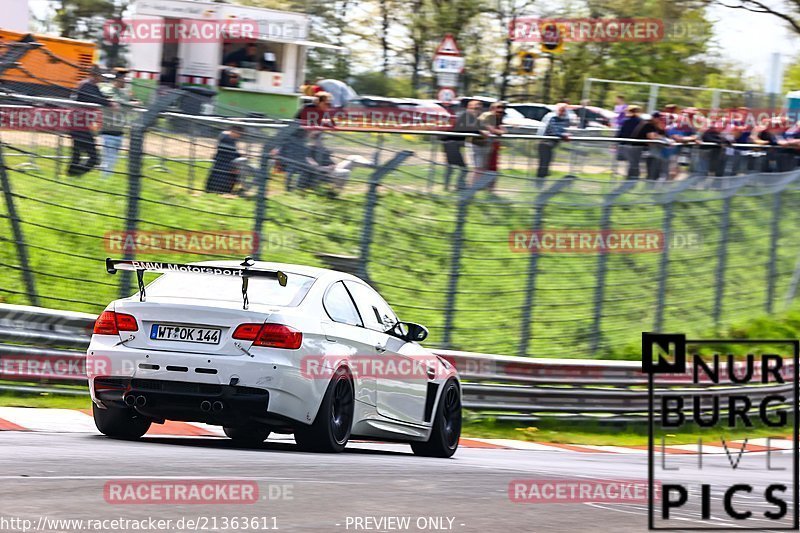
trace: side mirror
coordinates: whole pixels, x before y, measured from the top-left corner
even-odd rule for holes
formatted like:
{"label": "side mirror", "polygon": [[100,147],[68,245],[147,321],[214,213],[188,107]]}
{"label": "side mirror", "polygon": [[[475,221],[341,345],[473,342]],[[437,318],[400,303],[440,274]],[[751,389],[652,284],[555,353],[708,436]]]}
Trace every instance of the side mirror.
{"label": "side mirror", "polygon": [[428,337],[428,329],[419,324],[408,322],[397,322],[390,330],[391,334],[401,339],[411,342],[421,342]]}

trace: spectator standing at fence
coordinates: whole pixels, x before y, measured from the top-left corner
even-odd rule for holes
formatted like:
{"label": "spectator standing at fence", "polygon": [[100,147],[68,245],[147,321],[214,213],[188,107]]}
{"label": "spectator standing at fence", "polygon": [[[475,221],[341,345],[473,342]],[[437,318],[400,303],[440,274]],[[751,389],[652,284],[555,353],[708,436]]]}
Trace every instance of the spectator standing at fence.
{"label": "spectator standing at fence", "polygon": [[667,136],[675,145],[669,149],[669,175],[670,179],[676,179],[681,166],[689,166],[691,153],[686,154],[687,147],[696,145],[698,138],[694,125],[696,117],[696,110],[693,108],[686,108],[682,114],[677,117],[672,127],[667,129]]}
{"label": "spectator standing at fence", "polygon": [[667,130],[673,127],[676,123],[679,116],[679,107],[675,104],[668,104],[664,106],[663,113],[665,128]]}
{"label": "spectator standing at fence", "polygon": [[219,138],[216,152],[214,158],[214,162],[209,174],[205,190],[209,192],[228,194],[232,193],[233,189],[237,182],[239,171],[232,162],[243,155],[237,149],[237,142],[241,137],[244,131],[242,126],[234,125],[229,130],[222,132]]}
{"label": "spectator standing at fence", "polygon": [[[750,144],[753,127],[753,120],[749,108],[743,106],[736,109],[731,115],[728,130],[729,139],[735,144]],[[729,173],[735,175],[748,170],[752,170],[752,162],[753,158],[749,156],[751,149],[744,147],[733,147],[730,162],[730,168]]]}
{"label": "spectator standing at fence", "polygon": [[[638,179],[640,174],[640,162],[642,154],[644,150],[644,144],[621,141],[618,149],[622,155],[623,159],[628,162],[627,179]],[[627,108],[627,117],[623,122],[616,135],[618,138],[629,139],[638,139],[640,132],[644,125],[644,121],[641,117],[641,108],[637,105],[632,105]]]}
{"label": "spectator standing at fence", "polygon": [[722,126],[719,120],[709,119],[698,141],[701,143],[698,171],[699,174],[704,175],[723,176],[725,173],[725,150],[730,144],[730,140],[723,135]]}
{"label": "spectator standing at fence", "polygon": [[625,100],[625,97],[621,95],[616,95],[616,102],[614,107],[614,111],[616,114],[615,125],[617,129],[621,128],[624,121],[629,117],[627,112],[629,107]]}
{"label": "spectator standing at fence", "polygon": [[791,139],[787,139],[785,134],[788,129],[783,117],[774,117],[771,119],[766,119],[760,127],[754,129],[751,135],[751,140],[754,144],[758,144],[764,146],[766,150],[761,169],[764,172],[782,172],[790,170],[792,168],[792,157],[794,154],[794,144]]}
{"label": "spectator standing at fence", "polygon": [[111,85],[106,85],[102,90],[104,94],[114,105],[104,108],[101,135],[102,142],[101,177],[108,178],[114,170],[124,137],[124,129],[126,125],[126,108],[132,104],[132,99],[126,87],[126,76],[128,71],[124,69],[116,69]]}
{"label": "spectator standing at fence", "polygon": [[[447,162],[444,179],[444,189],[449,190],[450,181],[453,171],[464,172],[466,168],[466,164],[463,156],[462,149],[464,148],[466,137],[452,135],[444,137],[443,144]],[[467,133],[480,134],[478,109],[480,109],[480,102],[472,100],[467,102],[467,107],[456,115],[454,125],[451,131],[454,133]]]}
{"label": "spectator standing at fence", "polygon": [[479,120],[479,126],[486,136],[490,136],[487,143],[486,148],[484,164],[481,170],[491,174],[493,178],[487,185],[487,189],[493,193],[496,183],[496,177],[499,166],[499,154],[501,145],[499,137],[507,133],[506,129],[502,126],[503,118],[505,114],[506,104],[502,101],[497,101],[490,104],[490,110],[480,115]]}
{"label": "spectator standing at fence", "polygon": [[568,141],[570,137],[567,131],[570,125],[570,120],[568,114],[568,108],[567,104],[562,102],[557,104],[554,110],[543,117],[538,133],[541,136],[557,137],[557,139],[548,139],[540,140],[538,147],[538,152],[539,162],[537,172],[537,178],[546,178],[550,172],[550,167],[555,149],[561,141]]}
{"label": "spectator standing at fence", "polygon": [[301,127],[313,128],[324,127],[336,127],[331,106],[332,94],[322,91],[316,93],[314,102],[300,109],[296,117],[299,122]]}
{"label": "spectator standing at fence", "polygon": [[666,131],[665,116],[661,113],[656,111],[652,114],[650,119],[641,122],[638,131],[633,132],[636,139],[654,141],[646,145],[642,144],[646,151],[645,161],[647,172],[647,179],[654,181],[659,179],[665,166],[665,151]]}
{"label": "spectator standing at fence", "polygon": [[[68,176],[79,176],[88,172],[99,163],[95,137],[89,128],[82,130],[73,129],[70,133],[72,141],[72,151],[70,164],[67,171]],[[103,95],[99,87],[102,76],[100,68],[95,66],[91,69],[89,77],[79,83],[73,97],[76,101],[100,105],[109,108],[113,103]],[[89,158],[84,161],[83,157],[84,153]]]}
{"label": "spectator standing at fence", "polygon": [[780,123],[779,119],[771,118],[765,118],[759,126],[755,127],[751,133],[750,142],[764,147],[765,151],[761,159],[760,171],[765,172],[774,172],[778,170],[777,159],[777,148],[779,144],[779,140],[778,135]]}
{"label": "spectator standing at fence", "polygon": [[789,155],[789,170],[794,169],[800,166],[800,122],[796,121],[784,134],[786,148],[788,149]]}

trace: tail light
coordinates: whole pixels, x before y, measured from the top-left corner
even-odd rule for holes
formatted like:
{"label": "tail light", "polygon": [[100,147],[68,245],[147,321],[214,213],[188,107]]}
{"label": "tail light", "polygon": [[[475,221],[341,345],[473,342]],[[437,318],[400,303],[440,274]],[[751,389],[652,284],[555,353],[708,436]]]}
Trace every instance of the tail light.
{"label": "tail light", "polygon": [[131,315],[122,313],[116,313],[112,311],[104,311],[98,318],[95,323],[93,333],[103,335],[115,335],[122,331],[138,331],[138,326],[135,317]]}
{"label": "tail light", "polygon": [[254,346],[271,347],[289,349],[299,349],[302,343],[302,333],[288,326],[277,324],[258,324],[249,323],[239,325],[233,333],[233,339],[252,341]]}

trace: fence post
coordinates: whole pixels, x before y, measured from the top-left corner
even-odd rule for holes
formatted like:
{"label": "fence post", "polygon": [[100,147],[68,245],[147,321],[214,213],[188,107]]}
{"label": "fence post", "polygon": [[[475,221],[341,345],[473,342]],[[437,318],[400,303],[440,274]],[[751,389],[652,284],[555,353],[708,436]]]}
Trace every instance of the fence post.
{"label": "fence post", "polygon": [[266,219],[267,196],[271,170],[272,160],[271,152],[275,148],[293,137],[299,128],[298,123],[292,123],[264,142],[260,159],[258,175],[258,189],[256,195],[253,232],[255,237],[254,244],[253,257],[257,260],[261,260],[263,224]]}
{"label": "fence post", "polygon": [[193,120],[189,120],[189,130],[190,146],[189,159],[190,157],[189,166],[189,190],[193,192],[195,179],[195,167],[197,159],[196,156],[196,141],[198,132],[197,123]]}
{"label": "fence post", "polygon": [[0,143],[0,185],[2,185],[3,193],[7,211],[19,260],[27,295],[30,303],[35,306],[39,306],[39,302],[32,271],[30,269],[30,262],[28,256],[24,235],[14,201],[14,197],[8,175],[2,148],[2,143]]}
{"label": "fence post", "polygon": [[732,201],[738,189],[748,182],[748,178],[744,177],[740,178],[728,178],[733,180],[727,188],[723,202],[722,217],[720,223],[720,240],[717,252],[717,266],[715,272],[715,290],[714,307],[712,316],[715,327],[718,328],[720,323],[722,312],[725,284],[725,278],[727,266],[727,255],[729,239],[730,215]]}
{"label": "fence post", "polygon": [[396,154],[393,158],[383,165],[379,167],[370,175],[368,185],[360,243],[359,264],[359,271],[360,277],[368,278],[367,265],[370,258],[370,251],[373,237],[374,213],[378,198],[377,189],[382,179],[389,173],[394,170],[404,161],[414,153],[410,151],[406,150]]}
{"label": "fence post", "polygon": [[460,274],[460,262],[463,245],[463,228],[466,221],[467,209],[477,191],[485,185],[479,180],[470,187],[466,187],[466,179],[467,169],[463,168],[459,173],[457,180],[458,201],[457,205],[456,224],[453,235],[453,240],[450,269],[446,299],[443,344],[444,348],[450,348],[452,337],[458,281]]}
{"label": "fence post", "polygon": [[670,247],[669,246],[672,228],[673,208],[675,197],[681,192],[698,183],[704,176],[691,176],[680,182],[664,195],[663,199],[658,202],[664,206],[664,218],[662,228],[662,236],[664,244],[659,267],[659,279],[657,293],[656,312],[654,322],[654,332],[661,332],[663,324],[663,318],[668,272]]}
{"label": "fence post", "polygon": [[659,92],[659,86],[656,84],[652,84],[650,88],[648,100],[648,107],[647,112],[652,113],[658,109],[657,104]]}
{"label": "fence post", "polygon": [[[607,268],[608,255],[606,249],[601,249],[598,259],[596,281],[594,300],[594,314],[593,327],[591,335],[591,341],[590,352],[594,353],[599,348],[601,333],[600,335]],[[603,205],[600,226],[601,231],[604,234],[610,230],[610,221],[614,202],[618,197],[634,187],[638,181],[630,180],[626,180],[605,197]]]}
{"label": "fence post", "polygon": [[61,176],[61,172],[63,165],[62,156],[63,158],[63,134],[58,132],[57,137],[56,155],[55,170],[55,177]]}
{"label": "fence post", "polygon": [[774,193],[773,200],[772,215],[770,237],[770,250],[767,274],[767,289],[766,312],[771,314],[773,310],[774,297],[777,274],[777,252],[778,242],[780,235],[780,222],[782,203],[782,198],[781,191]]}
{"label": "fence post", "polygon": [[[154,101],[153,106],[136,120],[131,128],[129,148],[128,171],[128,201],[125,228],[126,234],[134,233],[137,229],[139,220],[139,201],[141,190],[142,165],[145,133],[157,121],[159,114],[163,112],[179,99],[184,92],[178,89],[172,89]],[[131,272],[123,270],[121,273],[119,293],[120,299],[129,296],[131,288]],[[124,259],[129,260],[135,259],[134,250],[125,250]]]}
{"label": "fence post", "polygon": [[720,240],[717,252],[717,265],[715,273],[715,293],[713,315],[713,321],[716,329],[719,327],[721,317],[725,285],[725,277],[727,262],[727,250],[729,239],[730,213],[733,196],[729,195],[724,198],[723,203],[722,218],[720,222]]}
{"label": "fence post", "polygon": [[431,141],[430,164],[427,179],[427,189],[428,191],[432,190],[435,178],[435,172],[437,164],[436,162],[438,138],[435,136],[430,136]]}
{"label": "fence post", "polygon": [[[532,308],[534,304],[534,295],[536,278],[538,271],[538,252],[532,250],[528,267],[526,283],[525,300],[521,324],[520,345],[518,351],[518,356],[526,356],[528,351],[530,332],[530,324],[532,317]],[[544,207],[551,197],[572,184],[576,177],[568,175],[556,181],[546,190],[538,194],[534,201],[535,213],[531,228],[533,234],[540,231],[544,213]]]}

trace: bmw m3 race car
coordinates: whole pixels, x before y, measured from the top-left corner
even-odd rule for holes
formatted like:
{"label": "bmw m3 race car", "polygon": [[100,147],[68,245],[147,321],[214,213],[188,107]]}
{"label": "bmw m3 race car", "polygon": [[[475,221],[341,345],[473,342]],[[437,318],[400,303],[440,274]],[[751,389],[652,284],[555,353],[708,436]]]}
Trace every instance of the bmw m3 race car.
{"label": "bmw m3 race car", "polygon": [[[341,452],[350,438],[408,442],[418,456],[451,457],[457,448],[461,429],[461,386],[454,366],[418,344],[428,336],[425,327],[401,321],[377,292],[357,277],[342,272],[296,265],[247,260],[243,262],[223,261],[184,264],[106,259],[108,273],[124,270],[136,272],[140,293],[111,302],[97,320],[86,356],[94,418],[98,430],[109,437],[136,439],[145,434],[153,423],[175,420],[219,425],[230,438],[246,446],[263,442],[271,432],[292,433],[301,450],[325,452]],[[144,272],[162,274],[145,286]]]}

